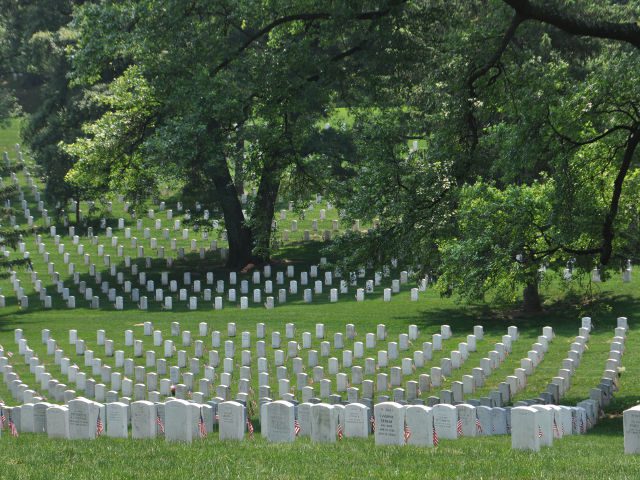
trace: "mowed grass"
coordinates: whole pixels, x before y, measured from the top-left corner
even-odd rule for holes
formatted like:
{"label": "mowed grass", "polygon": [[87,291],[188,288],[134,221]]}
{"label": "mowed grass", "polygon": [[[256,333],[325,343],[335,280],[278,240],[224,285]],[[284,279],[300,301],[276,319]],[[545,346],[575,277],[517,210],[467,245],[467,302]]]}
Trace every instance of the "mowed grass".
{"label": "mowed grass", "polygon": [[20,142],[20,129],[22,120],[18,118],[10,119],[7,125],[0,125],[0,152],[7,152],[11,155],[15,156],[15,144]]}
{"label": "mowed grass", "polygon": [[[636,320],[640,315],[640,281],[624,284],[616,278],[596,287],[596,298],[588,304],[570,300],[553,284],[545,293],[548,300],[544,314],[532,316],[459,304],[430,290],[421,294],[419,302],[410,302],[406,288],[388,304],[379,297],[359,303],[346,299],[334,304],[324,302],[307,305],[297,301],[269,310],[254,307],[244,311],[227,305],[219,313],[208,308],[193,312],[182,310],[141,312],[131,308],[120,313],[107,308],[92,311],[86,308],[42,310],[34,300],[25,312],[12,305],[0,312],[0,344],[15,353],[11,363],[24,382],[39,389],[34,377],[19,356],[13,338],[15,328],[20,328],[44,365],[57,379],[65,378],[40,340],[42,329],[47,328],[69,358],[91,377],[91,371],[68,343],[68,331],[73,328],[103,362],[114,367],[114,358],[104,357],[104,347],[96,345],[96,330],[103,329],[127,358],[133,358],[133,347],[124,347],[124,331],[131,328],[136,339],[144,340],[144,350],[155,350],[162,359],[163,347],[153,347],[152,338],[143,336],[142,322],[149,321],[192,357],[193,347],[182,347],[180,337],[170,337],[170,323],[176,321],[211,349],[211,337],[197,337],[199,322],[208,322],[209,332],[219,330],[226,341],[227,322],[237,323],[236,360],[240,355],[240,332],[250,331],[255,369],[256,322],[264,322],[273,396],[277,396],[277,384],[270,333],[278,330],[282,335],[282,349],[286,351],[285,323],[296,324],[296,340],[301,343],[302,331],[313,333],[312,349],[320,350],[319,340],[315,338],[315,323],[325,323],[326,338],[333,345],[333,333],[344,332],[348,323],[355,324],[359,342],[380,323],[386,324],[389,337],[364,355],[378,359],[375,351],[386,349],[386,341],[395,341],[412,324],[419,325],[420,337],[389,366],[399,366],[402,357],[408,357],[445,324],[452,325],[453,335],[423,368],[403,378],[403,383],[434,367],[472,333],[474,325],[484,325],[485,336],[469,359],[444,382],[443,389],[470,372],[506,333],[508,325],[517,325],[521,336],[513,345],[513,352],[471,398],[480,398],[512,374],[546,325],[552,326],[557,334],[540,366],[528,379],[527,388],[514,399],[536,398],[558,371],[579,328],[581,315],[592,316],[595,326],[586,351],[563,403],[569,405],[589,397],[589,389],[597,385],[603,372],[617,317],[628,316],[630,325],[620,390],[606,412],[607,417],[585,436],[566,437],[538,453],[511,451],[509,436],[441,440],[437,449],[410,447],[375,447],[373,437],[366,440],[345,439],[337,445],[315,444],[305,437],[287,445],[268,444],[258,433],[252,442],[219,442],[216,433],[191,445],[168,443],[161,439],[149,441],[119,440],[102,437],[95,441],[48,440],[45,435],[23,434],[16,440],[3,431],[0,440],[0,479],[86,479],[273,478],[640,478],[639,457],[624,456],[621,412],[640,401],[640,336]],[[280,257],[306,264],[318,261],[318,244],[291,243],[280,250]],[[10,131],[0,129],[0,150],[12,151],[17,139],[18,122],[14,122]],[[0,382],[0,399],[13,403],[5,383]],[[297,388],[290,358],[287,363],[292,388]],[[343,372],[350,374],[350,369],[342,368],[342,355],[332,347],[331,356],[337,356]],[[326,357],[319,357],[327,378],[336,379],[328,373]],[[421,393],[423,398],[439,394],[439,389]],[[353,349],[353,341],[345,340],[345,349]],[[144,365],[145,357],[133,359],[137,365]],[[300,228],[309,228],[310,220],[308,216]],[[118,204],[113,218],[123,215]],[[153,220],[145,219],[144,226],[152,228]],[[253,387],[257,393],[257,376],[254,372]],[[354,365],[362,365],[365,359],[354,359]],[[30,249],[34,252],[33,239],[28,239]],[[299,353],[306,363],[307,351]],[[24,275],[23,284],[32,288]],[[10,292],[7,281],[1,285]],[[259,419],[253,419],[259,432]],[[175,357],[167,363],[177,364]]]}
{"label": "mowed grass", "polygon": [[[336,445],[319,445],[301,438],[291,445],[271,445],[257,434],[255,441],[235,442],[218,442],[216,432],[190,445],[166,443],[161,439],[151,441],[115,440],[102,437],[95,441],[70,441],[50,440],[42,435],[23,434],[16,440],[2,432],[2,458],[7,459],[0,478],[14,479],[96,478],[211,478],[305,478],[567,478],[638,478],[640,467],[637,457],[623,455],[621,410],[637,403],[640,398],[640,363],[637,356],[640,338],[635,319],[639,315],[638,283],[622,284],[614,280],[602,287],[598,301],[591,305],[595,327],[581,364],[573,378],[573,385],[564,403],[571,404],[588,397],[588,389],[596,385],[602,373],[617,316],[627,315],[630,320],[621,386],[603,421],[586,435],[564,438],[538,453],[511,451],[509,436],[442,441],[437,449],[409,447],[375,447],[373,437],[366,440],[346,439]],[[387,324],[390,337],[406,331],[409,324],[418,324],[424,336],[437,332],[442,323],[450,324],[455,334],[471,331],[474,324],[485,325],[485,339],[477,346],[487,352],[511,323],[519,326],[522,338],[513,345],[519,348],[504,363],[506,371],[497,371],[488,379],[494,386],[512,372],[546,324],[553,326],[557,335],[540,367],[531,377],[522,398],[535,397],[556,373],[579,326],[579,313],[567,304],[554,302],[543,315],[528,317],[505,317],[486,310],[458,305],[429,291],[417,304],[396,298],[390,303],[374,300],[356,304],[351,302],[328,305],[287,305],[271,311],[227,309],[220,312],[145,313],[137,312],[55,311],[5,315],[0,321],[0,343],[12,344],[13,328],[22,327],[32,347],[42,353],[39,337],[42,328],[48,328],[68,352],[68,328],[76,328],[82,338],[95,342],[95,329],[102,328],[122,346],[125,328],[133,329],[137,338],[142,338],[142,321],[151,320],[156,328],[168,333],[170,321],[179,321],[182,328],[197,332],[197,323],[206,321],[226,335],[226,323],[233,320],[239,329],[254,332],[256,322],[266,322],[268,330],[284,331],[284,323],[295,322],[298,334],[306,330],[313,332],[315,322],[325,323],[328,333],[344,330],[345,323],[355,323],[359,339],[379,323]],[[480,359],[470,360],[461,368],[469,373]],[[19,373],[28,379],[28,369],[21,367]]]}
{"label": "mowed grass", "polygon": [[442,440],[438,448],[398,447],[375,447],[372,438],[365,440],[346,439],[336,444],[315,444],[306,439],[299,439],[293,444],[270,444],[258,437],[253,441],[237,442],[219,442],[215,434],[192,444],[168,444],[161,440],[146,441],[99,439],[92,441],[56,441],[28,433],[17,439],[3,437],[0,441],[3,463],[1,478],[6,479],[147,479],[204,478],[266,478],[279,479],[302,478],[334,479],[341,478],[406,478],[563,479],[635,479],[640,473],[638,457],[623,455],[622,423],[620,417],[603,421],[587,435],[568,437],[555,441],[553,446],[536,453],[510,450],[510,437],[504,436],[460,439],[455,441]]}
{"label": "mowed grass", "polygon": [[[387,325],[387,341],[378,341],[374,349],[365,349],[364,358],[353,360],[354,365],[364,366],[365,357],[377,358],[377,350],[387,350],[387,342],[398,341],[398,335],[407,332],[410,324],[419,326],[420,336],[398,358],[389,362],[389,366],[400,366],[403,357],[410,357],[446,323],[452,326],[453,338],[444,342],[442,351],[434,352],[433,359],[403,378],[403,384],[409,380],[417,380],[420,373],[427,373],[471,334],[475,325],[484,325],[485,335],[467,361],[444,382],[442,388],[450,388],[452,382],[471,372],[506,333],[509,325],[518,325],[521,339],[513,343],[513,351],[499,368],[488,377],[484,387],[468,398],[479,398],[494,388],[516,369],[546,325],[554,326],[556,336],[542,362],[528,380],[527,388],[517,396],[516,400],[537,397],[557,373],[580,326],[579,314],[572,310],[554,304],[545,314],[531,317],[500,316],[490,311],[470,306],[456,305],[452,299],[442,299],[434,291],[426,291],[418,302],[410,302],[406,291],[394,297],[391,302],[384,302],[379,298],[359,303],[346,301],[330,304],[287,304],[273,310],[226,308],[221,311],[171,312],[143,312],[132,310],[120,312],[98,311],[85,309],[24,312],[0,314],[0,344],[17,354],[17,347],[13,340],[14,329],[19,328],[48,371],[63,379],[59,368],[40,340],[42,329],[47,328],[67,357],[89,376],[98,379],[69,343],[69,329],[75,329],[95,356],[117,371],[124,372],[123,368],[115,368],[115,357],[104,357],[104,347],[97,345],[97,329],[105,330],[106,338],[114,340],[115,350],[123,350],[126,358],[133,358],[136,365],[145,365],[145,357],[134,357],[133,347],[124,346],[124,330],[132,330],[136,339],[143,341],[143,351],[154,350],[158,359],[164,356],[164,346],[154,347],[152,337],[143,337],[143,321],[152,321],[155,329],[163,332],[163,338],[173,340],[177,349],[186,351],[189,358],[194,356],[194,345],[183,347],[181,337],[170,337],[170,322],[179,322],[181,329],[192,331],[192,340],[202,339],[206,350],[212,349],[211,331],[221,331],[220,363],[224,355],[224,342],[227,338],[227,322],[234,322],[237,328],[235,364],[239,369],[241,332],[248,331],[251,335],[252,369],[257,365],[256,342],[256,324],[261,321],[267,326],[265,340],[273,396],[277,396],[277,379],[270,333],[277,331],[281,333],[281,350],[287,351],[285,323],[294,323],[296,327],[295,339],[301,344],[302,332],[312,333],[312,348],[319,352],[321,339],[315,339],[315,324],[325,324],[325,340],[332,344],[330,356],[338,358],[342,371],[350,375],[352,369],[343,367],[342,351],[333,348],[334,334],[338,332],[345,334],[347,323],[354,323],[358,336],[353,340],[345,340],[345,349],[354,350],[353,341],[363,341],[367,332],[375,332],[379,323]],[[618,393],[618,402],[611,406],[618,412],[624,407],[633,404],[640,394],[640,385],[634,386],[633,378],[638,378],[640,365],[635,365],[633,353],[640,341],[636,336],[634,319],[638,316],[638,302],[630,293],[638,288],[638,282],[627,284],[612,280],[610,285],[617,293],[603,291],[592,315],[595,326],[586,351],[572,381],[572,387],[565,400],[569,405],[589,397],[589,389],[597,385],[602,375],[618,315],[630,317],[631,329],[623,362],[626,368],[621,381],[628,387]],[[15,370],[27,385],[36,386],[35,377],[17,355],[12,360]],[[298,388],[293,370],[293,361],[290,357],[286,362],[292,389]],[[325,378],[332,379],[334,393],[336,388],[334,376],[329,374],[327,357],[319,356],[320,363],[325,369]],[[198,337],[199,322],[207,322],[209,334],[205,337]],[[0,386],[0,397],[11,401],[6,384]],[[308,351],[303,349],[298,353],[306,365]],[[423,398],[440,393],[438,388],[422,394]],[[209,362],[207,353],[201,360],[201,369]],[[258,392],[257,373],[252,381],[254,390]],[[605,313],[599,305],[613,306],[612,310]],[[376,373],[390,373],[388,368],[381,368]],[[317,396],[320,389],[317,381],[313,386]],[[365,375],[365,379],[377,380],[375,375]],[[235,395],[237,385],[234,380],[231,393]],[[167,364],[176,365],[176,355]],[[312,378],[312,370],[308,367],[305,372]]]}

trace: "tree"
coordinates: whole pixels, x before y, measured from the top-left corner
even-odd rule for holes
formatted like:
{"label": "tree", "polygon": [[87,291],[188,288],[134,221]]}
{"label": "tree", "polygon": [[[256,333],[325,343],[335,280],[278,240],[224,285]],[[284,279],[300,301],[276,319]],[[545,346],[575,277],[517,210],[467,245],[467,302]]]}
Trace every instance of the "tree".
{"label": "tree", "polygon": [[0,79],[10,88],[12,95],[16,97],[24,112],[30,112],[37,108],[42,98],[40,88],[46,83],[46,79],[33,67],[29,43],[33,37],[40,32],[55,31],[68,21],[73,2],[69,0],[61,0],[53,3],[46,0],[19,1],[15,0],[0,0],[0,57],[2,68],[0,72]]}
{"label": "tree", "polygon": [[[368,140],[367,127],[380,109],[387,109],[386,125],[402,125],[404,129],[387,136],[388,148],[378,148],[379,155],[369,155],[363,141],[351,169],[357,177],[366,176],[373,185],[363,189],[358,181],[339,194],[350,218],[378,219],[381,227],[355,239],[354,252],[367,252],[368,258],[385,261],[401,252],[415,257],[415,264],[442,277],[443,289],[453,287],[464,296],[476,298],[503,288],[502,281],[526,286],[526,308],[539,309],[535,262],[560,262],[576,256],[579,268],[588,272],[596,264],[617,268],[638,243],[637,168],[635,153],[638,140],[636,92],[638,29],[630,5],[617,2],[585,2],[584,8],[568,8],[569,2],[535,2],[515,1],[452,3],[431,6],[439,12],[437,28],[406,22],[397,44],[406,45],[411,57],[422,59],[419,66],[402,54],[389,58],[396,83],[383,82],[389,71],[373,72],[365,88],[376,87],[362,121],[355,123],[353,134]],[[481,215],[474,219],[469,204],[490,212],[492,204],[471,202],[472,193],[485,192],[498,206],[526,199],[544,190],[544,215],[526,225],[510,221],[521,228],[510,232],[508,237],[478,234],[491,224]],[[399,192],[407,176],[406,165],[418,154],[407,154],[407,141],[420,140],[425,167],[403,197]],[[444,172],[442,186],[432,180],[431,166]],[[474,248],[483,253],[477,257],[472,256]],[[380,194],[371,202],[370,191]],[[536,254],[528,259],[526,247]],[[430,190],[432,194],[422,199],[423,191]],[[388,105],[403,106],[391,111]]]}
{"label": "tree", "polygon": [[[197,188],[205,205],[218,205],[222,210],[230,248],[228,265],[236,267],[269,259],[272,214],[283,174],[299,166],[302,150],[314,133],[345,76],[346,66],[381,31],[391,28],[390,19],[404,1],[379,1],[374,9],[365,3],[318,5],[314,2],[190,2],[141,0],[125,4],[105,3],[84,6],[76,16],[81,40],[74,55],[79,79],[91,83],[99,79],[98,71],[111,61],[135,64],[111,84],[105,100],[111,110],[86,130],[92,137],[68,148],[80,161],[68,177],[75,183],[97,184],[140,200],[161,182]],[[247,137],[253,139],[251,162],[247,161],[245,175],[254,178],[258,191],[249,219],[245,218],[233,177],[230,163]],[[134,88],[143,88],[143,95],[138,95]]]}
{"label": "tree", "polygon": [[7,24],[7,19],[0,15],[0,65],[4,66],[0,72],[0,125],[4,126],[6,122],[11,116],[15,108],[15,99],[10,84],[10,78],[11,72],[9,68],[10,47],[8,39]]}
{"label": "tree", "polygon": [[68,79],[70,68],[67,50],[75,42],[75,36],[72,30],[62,26],[59,30],[35,33],[29,41],[29,48],[32,67],[45,80],[41,89],[43,99],[38,108],[28,115],[22,131],[23,141],[29,146],[32,158],[41,169],[45,183],[45,196],[54,205],[60,205],[57,213],[64,209],[70,199],[76,200],[76,222],[80,222],[80,200],[94,199],[87,190],[81,186],[68,183],[65,178],[74,163],[74,158],[63,149],[61,144],[74,141],[82,135],[81,125],[99,115],[103,109],[96,99],[96,91],[70,85]]}
{"label": "tree", "polygon": [[550,181],[526,186],[511,185],[503,189],[479,182],[461,188],[457,215],[459,235],[442,241],[440,248],[443,260],[439,286],[444,292],[452,288],[463,296],[473,300],[483,299],[486,293],[490,292],[502,301],[513,301],[518,293],[517,288],[521,285],[525,286],[523,293],[523,305],[526,311],[538,311],[541,307],[538,288],[541,278],[539,270],[542,263],[558,267],[554,251],[549,250],[545,238],[550,232],[541,233],[539,226],[549,224],[552,214],[552,198],[554,194],[554,183]]}
{"label": "tree", "polygon": [[26,117],[21,131],[23,143],[29,146],[30,154],[41,168],[45,182],[45,196],[54,205],[61,205],[56,214],[63,210],[71,197],[77,200],[76,218],[78,218],[79,201],[85,197],[83,190],[65,183],[64,177],[73,164],[73,159],[60,148],[59,142],[70,142],[81,135],[80,125],[100,113],[90,91],[69,84],[70,64],[67,51],[75,41],[74,29],[68,25],[72,18],[73,5],[83,3],[69,0],[54,2],[41,1],[19,2],[11,0],[1,0],[0,5],[0,20],[6,27],[4,31],[4,47],[0,50],[6,53],[4,65],[13,78],[10,84],[17,95]]}

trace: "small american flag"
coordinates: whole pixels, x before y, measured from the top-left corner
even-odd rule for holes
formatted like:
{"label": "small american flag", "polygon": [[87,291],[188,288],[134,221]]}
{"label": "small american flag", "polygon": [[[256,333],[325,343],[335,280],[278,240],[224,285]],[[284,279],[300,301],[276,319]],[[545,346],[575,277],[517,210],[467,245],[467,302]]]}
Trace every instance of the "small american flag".
{"label": "small american flag", "polygon": [[432,424],[432,436],[433,446],[436,447],[438,446],[439,442],[438,435],[435,426],[435,422],[433,419]]}
{"label": "small american flag", "polygon": [[12,358],[13,354],[12,352],[8,351],[7,353],[7,357],[10,358]]}
{"label": "small american flag", "polygon": [[6,422],[6,417],[3,409],[0,408],[0,429],[4,429],[4,426]]}
{"label": "small american flag", "polygon": [[157,414],[156,423],[159,428],[161,433],[164,434],[165,432],[165,428],[160,416],[158,415]]}
{"label": "small american flag", "polygon": [[572,416],[572,429],[573,431],[577,431],[577,421],[576,416]]}
{"label": "small american flag", "polygon": [[483,433],[483,429],[481,423],[477,417],[476,418],[475,422],[476,424],[476,428],[477,432],[481,434]]}
{"label": "small american flag", "polygon": [[298,436],[301,430],[301,427],[299,422],[296,418],[294,421],[294,432],[295,436]]}
{"label": "small american flag", "polygon": [[373,416],[371,416],[370,419],[371,428],[373,433],[375,433],[376,428],[376,424],[375,417]]}
{"label": "small american flag", "polygon": [[9,428],[12,436],[14,437],[18,437],[19,435],[16,427],[13,421],[9,420]]}
{"label": "small american flag", "polygon": [[412,433],[408,425],[405,422],[404,429],[404,441],[406,445],[412,434]]}
{"label": "small american flag", "polygon": [[585,426],[581,415],[580,420],[580,433],[585,433],[586,431]]}
{"label": "small american flag", "polygon": [[247,428],[249,435],[250,439],[253,439],[254,437],[254,428],[249,418],[247,418]]}
{"label": "small american flag", "polygon": [[463,424],[461,419],[460,418],[457,422],[457,436],[461,437],[464,436],[463,431]]}
{"label": "small american flag", "polygon": [[202,411],[200,411],[198,426],[200,438],[206,438],[207,436],[206,426],[205,425],[202,413]]}
{"label": "small american flag", "polygon": [[97,436],[101,436],[104,431],[104,425],[101,419],[100,412],[98,414],[96,426],[96,434]]}
{"label": "small american flag", "polygon": [[553,424],[553,429],[554,437],[559,438],[561,437],[560,432],[557,424],[555,419],[554,417]]}
{"label": "small american flag", "polygon": [[543,437],[543,433],[541,428],[538,424],[538,438],[542,438]]}
{"label": "small american flag", "polygon": [[343,428],[342,424],[339,423],[337,427],[337,436],[338,440],[342,440],[343,438]]}

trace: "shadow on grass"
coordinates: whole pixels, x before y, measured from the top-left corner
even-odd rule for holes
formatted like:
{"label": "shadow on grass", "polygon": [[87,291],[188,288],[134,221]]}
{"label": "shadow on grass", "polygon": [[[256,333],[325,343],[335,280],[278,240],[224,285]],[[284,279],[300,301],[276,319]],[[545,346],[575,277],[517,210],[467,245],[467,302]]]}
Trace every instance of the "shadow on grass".
{"label": "shadow on grass", "polygon": [[[508,326],[515,325],[526,335],[537,336],[537,331],[548,325],[552,326],[557,334],[572,335],[576,333],[576,323],[582,316],[592,316],[593,331],[612,331],[616,326],[616,319],[620,316],[636,318],[640,316],[640,298],[625,294],[618,294],[608,291],[600,293],[589,300],[590,312],[584,311],[585,301],[583,296],[571,295],[548,304],[542,312],[532,314],[506,307],[494,307],[484,304],[460,304],[443,307],[434,306],[420,312],[420,316],[395,316],[398,321],[410,321],[423,328],[446,324],[450,325],[454,331],[468,330],[470,325],[482,325],[485,331],[494,333],[505,330]],[[629,330],[640,329],[636,322],[629,322]]]}

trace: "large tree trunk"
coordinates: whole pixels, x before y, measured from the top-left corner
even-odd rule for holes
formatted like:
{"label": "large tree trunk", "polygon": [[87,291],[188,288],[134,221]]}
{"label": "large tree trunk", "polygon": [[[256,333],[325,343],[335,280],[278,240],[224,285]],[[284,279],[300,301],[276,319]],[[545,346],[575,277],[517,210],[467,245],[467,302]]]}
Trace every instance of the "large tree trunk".
{"label": "large tree trunk", "polygon": [[523,291],[523,308],[525,312],[530,313],[534,313],[542,311],[541,299],[538,288],[538,284],[537,280],[530,280],[526,285]]}
{"label": "large tree trunk", "polygon": [[256,260],[263,262],[268,262],[270,258],[271,244],[271,233],[273,218],[274,220],[275,206],[281,181],[281,170],[276,159],[266,159],[262,169],[260,183],[257,192],[252,214],[253,236],[255,243],[255,249],[254,249]]}
{"label": "large tree trunk", "polygon": [[253,240],[251,230],[246,224],[241,204],[238,198],[237,192],[235,187],[225,160],[223,159],[224,164],[215,169],[212,175],[212,179],[215,186],[217,196],[223,212],[229,246],[229,254],[227,262],[227,267],[234,269],[243,267],[252,261]]}
{"label": "large tree trunk", "polygon": [[244,170],[244,139],[240,137],[236,143],[236,150],[234,158],[234,182],[236,190],[238,195],[244,194],[244,177],[245,179]]}

